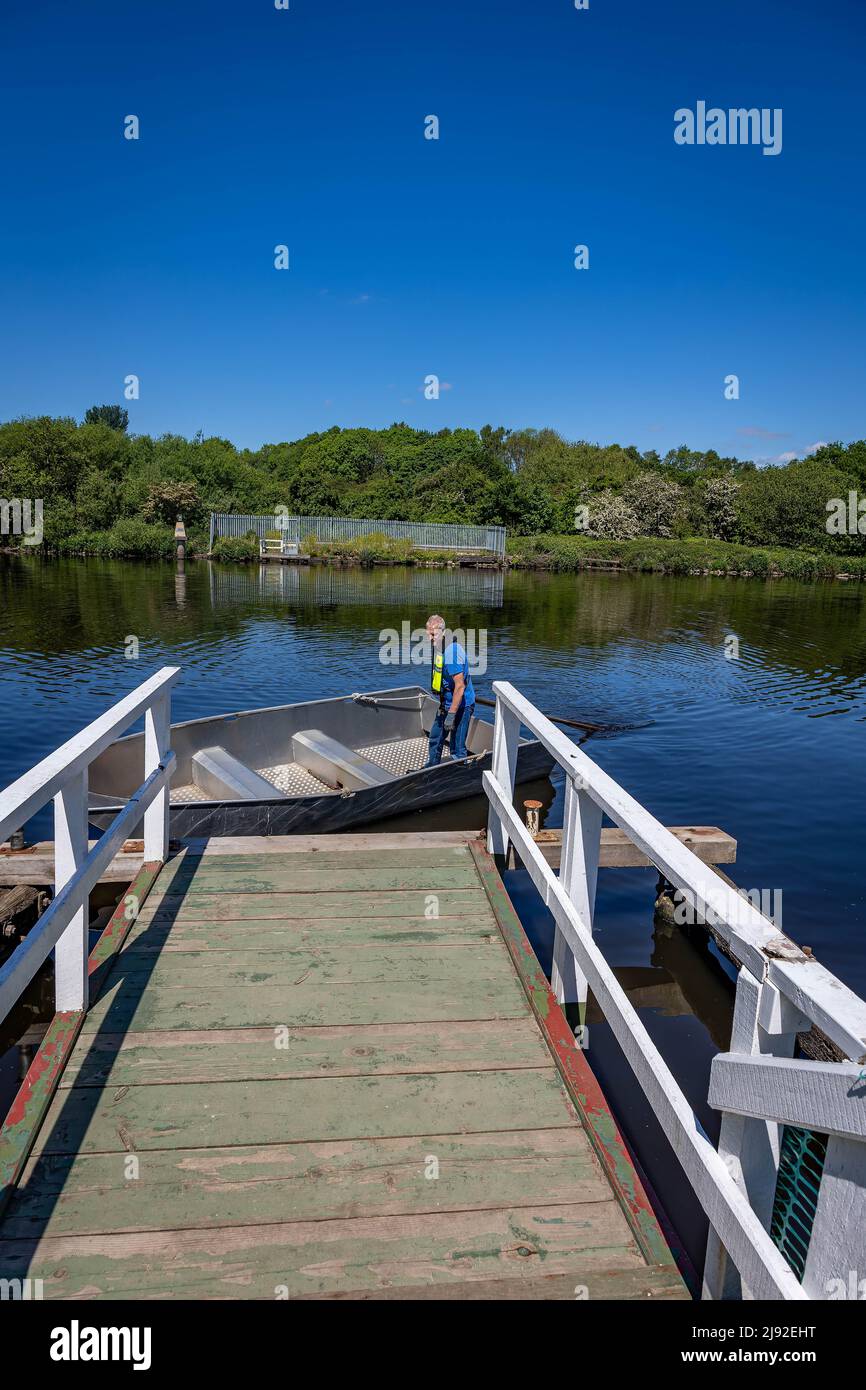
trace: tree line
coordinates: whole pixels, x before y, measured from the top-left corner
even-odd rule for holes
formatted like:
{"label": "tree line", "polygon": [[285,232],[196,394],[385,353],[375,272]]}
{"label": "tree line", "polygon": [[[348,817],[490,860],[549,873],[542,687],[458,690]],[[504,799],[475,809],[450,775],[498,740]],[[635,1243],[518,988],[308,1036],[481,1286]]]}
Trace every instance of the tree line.
{"label": "tree line", "polygon": [[118,554],[169,554],[173,522],[180,511],[195,543],[204,543],[209,512],[267,513],[281,505],[298,514],[504,525],[514,535],[581,534],[620,541],[638,537],[700,537],[748,544],[866,554],[866,536],[855,526],[828,531],[828,511],[833,501],[866,494],[866,441],[826,444],[806,458],[767,467],[682,446],[661,455],[629,445],[571,442],[551,429],[464,428],[431,432],[396,423],[382,430],[333,427],[297,440],[241,450],[222,437],[128,434],[126,413],[120,406],[96,406],[79,422],[70,418],[22,418],[0,424],[0,497],[44,500],[44,546],[55,551]]}

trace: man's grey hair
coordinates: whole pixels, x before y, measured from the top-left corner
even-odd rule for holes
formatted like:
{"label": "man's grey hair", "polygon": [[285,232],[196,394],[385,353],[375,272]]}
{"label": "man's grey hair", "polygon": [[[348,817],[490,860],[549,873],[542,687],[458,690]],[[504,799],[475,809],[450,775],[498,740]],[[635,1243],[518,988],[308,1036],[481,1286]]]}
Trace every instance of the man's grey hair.
{"label": "man's grey hair", "polygon": [[428,627],[433,626],[440,629],[445,629],[446,625],[445,618],[438,614],[433,614],[428,618],[426,626]]}

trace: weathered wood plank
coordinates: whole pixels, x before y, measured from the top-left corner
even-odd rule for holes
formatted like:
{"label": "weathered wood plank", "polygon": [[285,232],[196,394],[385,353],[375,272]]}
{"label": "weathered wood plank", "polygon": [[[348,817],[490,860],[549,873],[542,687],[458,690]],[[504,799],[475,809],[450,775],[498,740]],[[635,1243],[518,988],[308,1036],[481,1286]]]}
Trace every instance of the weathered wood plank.
{"label": "weathered wood plank", "polygon": [[[362,918],[401,917],[424,918],[428,902],[426,893],[409,891],[357,892],[322,891],[317,893],[253,893],[242,895],[201,892],[182,896],[168,894],[148,905],[142,914],[143,920],[150,921],[164,913],[186,920],[213,921],[230,921],[307,918],[318,913],[327,918],[347,917],[357,921]],[[482,896],[474,887],[462,890],[436,891],[439,917],[456,916],[474,919],[478,911],[487,910]]]}
{"label": "weathered wood plank", "polygon": [[214,857],[249,855],[315,854],[321,852],[354,854],[368,850],[416,850],[427,847],[438,851],[447,846],[464,846],[480,839],[477,830],[452,830],[454,831],[414,832],[371,831],[350,833],[271,836],[189,838],[181,842],[186,853]]}
{"label": "weathered wood plank", "polygon": [[[170,862],[179,863],[185,859],[202,858],[208,861],[222,858],[301,855],[307,863],[316,861],[319,855],[333,859],[340,854],[368,854],[374,864],[379,854],[400,856],[408,852],[430,854],[430,862],[450,862],[447,856],[453,851],[458,855],[472,839],[478,838],[475,830],[423,834],[407,833],[254,837],[225,837],[218,839],[184,841],[184,846]],[[6,852],[0,846],[0,886],[22,884],[40,886],[54,883],[54,841],[41,841],[24,851]],[[130,882],[143,864],[143,846],[140,842],[135,850],[122,850],[105,870],[99,882]],[[96,840],[89,842],[89,848],[96,847]]]}
{"label": "weathered wood plank", "polygon": [[[668,827],[670,833],[691,849],[702,862],[713,864],[736,862],[737,840],[718,827],[696,826],[681,827]],[[634,845],[625,832],[617,827],[602,828],[599,868],[649,867],[651,863],[648,857]],[[560,868],[563,829],[540,831],[535,841],[547,862],[554,868]],[[522,867],[522,861],[512,845],[509,851],[508,868]]]}
{"label": "weathered wood plank", "polygon": [[127,949],[168,955],[187,951],[234,952],[242,948],[251,958],[258,952],[314,947],[355,949],[454,944],[488,941],[499,936],[492,914],[479,914],[477,918],[385,918],[378,922],[367,918],[260,920],[217,922],[171,918],[165,913],[161,918],[143,922],[130,936]]}
{"label": "weathered wood plank", "polygon": [[595,1272],[646,1269],[636,1244],[622,1239],[622,1214],[611,1198],[595,1205],[525,1207],[425,1215],[289,1223],[211,1230],[53,1238],[0,1242],[0,1273],[6,1277],[42,1278],[47,1298],[264,1298],[329,1297],[335,1294],[471,1284],[476,1281],[535,1279],[539,1273],[567,1275],[586,1287],[591,1300]]}
{"label": "weathered wood plank", "polygon": [[5,1239],[39,1236],[83,1235],[228,1226],[468,1210],[535,1204],[554,1205],[606,1201],[607,1187],[580,1132],[570,1128],[471,1135],[437,1135],[428,1137],[159,1151],[138,1155],[138,1178],[129,1178],[127,1155],[46,1155],[31,1161],[2,1228]]}
{"label": "weathered wood plank", "polygon": [[86,1017],[81,1033],[88,1036],[104,1028],[112,1032],[123,1030],[271,1027],[287,1023],[293,1026],[449,1021],[514,1018],[523,1015],[528,1007],[518,983],[512,978],[467,981],[456,968],[452,980],[442,976],[434,988],[430,980],[367,984],[361,993],[356,983],[331,985],[326,988],[295,986],[289,999],[286,988],[233,989],[221,985],[205,992],[193,985],[182,991],[152,983],[143,993],[116,980]]}
{"label": "weathered wood plank", "polygon": [[309,948],[254,953],[252,957],[244,952],[181,952],[170,957],[129,949],[124,951],[115,969],[131,987],[188,990],[196,987],[206,993],[211,986],[240,988],[281,986],[287,990],[286,1005],[290,1008],[293,987],[327,987],[332,984],[390,983],[397,986],[404,981],[433,982],[452,979],[458,971],[468,979],[508,979],[511,965],[501,940],[491,939],[485,943],[470,942],[444,946],[434,943],[422,947],[408,946],[388,950],[372,947],[362,950]]}
{"label": "weathered wood plank", "polygon": [[158,1149],[394,1137],[440,1133],[492,1132],[513,1129],[517,1115],[526,1129],[574,1125],[576,1115],[553,1065],[535,1069],[257,1081],[138,1086],[92,1090],[77,1087],[57,1094],[32,1152],[37,1153],[139,1152]]}
{"label": "weathered wood plank", "polygon": [[307,1028],[290,1027],[283,1046],[276,1046],[274,1028],[233,1029],[222,1031],[161,1031],[120,1034],[98,1033],[75,1051],[64,1072],[60,1087],[152,1084],[326,1076],[354,1076],[391,1073],[440,1072],[546,1066],[550,1056],[529,1014],[521,1018],[472,1022],[425,1023]]}
{"label": "weathered wood plank", "polygon": [[[0,853],[0,885],[20,885],[46,886],[54,884],[55,862],[55,851],[54,842],[40,842],[24,851]],[[102,884],[107,883],[131,882],[141,868],[144,861],[143,850],[131,853],[121,851],[103,870],[98,882]],[[89,850],[94,849],[98,841],[92,840],[89,844]]]}
{"label": "weathered wood plank", "polygon": [[254,854],[223,856],[178,854],[167,862],[161,881],[166,884],[189,879],[195,881],[213,879],[218,880],[239,873],[270,876],[301,872],[312,873],[402,870],[406,868],[447,871],[451,869],[471,867],[472,862],[467,845],[453,845],[440,848],[410,847],[377,850],[373,848],[347,855],[345,851],[333,852],[326,848],[303,855],[288,853]]}
{"label": "weathered wood plank", "polygon": [[219,868],[185,873],[180,870],[160,884],[163,897],[169,893],[197,894],[324,893],[331,891],[364,893],[368,892],[411,891],[430,893],[451,889],[476,889],[477,880],[472,863],[447,866],[417,866],[410,863],[401,866],[360,868],[345,858],[342,866],[308,868],[305,862],[287,865],[277,861],[274,868],[268,860],[264,868],[241,866],[224,869],[223,865],[234,861],[219,861]]}

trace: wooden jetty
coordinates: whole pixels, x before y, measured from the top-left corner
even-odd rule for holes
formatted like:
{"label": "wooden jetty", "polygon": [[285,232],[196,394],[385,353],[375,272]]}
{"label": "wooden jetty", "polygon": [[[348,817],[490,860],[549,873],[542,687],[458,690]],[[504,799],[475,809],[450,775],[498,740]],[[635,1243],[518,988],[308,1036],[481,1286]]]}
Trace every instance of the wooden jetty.
{"label": "wooden jetty", "polygon": [[607,1299],[685,1297],[685,1289],[601,1094],[544,979],[483,843],[464,834],[315,837],[219,842],[185,850],[163,867],[89,1009],[0,1225],[1,1275],[42,1280],[45,1297],[377,1297],[574,1298],[576,1285]]}
{"label": "wooden jetty", "polygon": [[[491,812],[486,843],[469,834],[341,836],[191,843],[171,856],[168,838],[170,688],[179,673],[169,669],[154,677],[0,795],[0,839],[54,798],[56,896],[0,970],[0,1015],[5,1015],[53,949],[57,1011],[0,1133],[0,1276],[6,1289],[38,1280],[45,1298],[317,1298],[680,1299],[688,1296],[656,1212],[560,1004],[594,1000],[620,1045],[711,1225],[703,1296],[816,1299],[866,1259],[866,1006],[779,930],[507,684],[498,684],[493,766],[484,779]],[[714,1059],[709,1099],[723,1114],[720,1150],[713,1147],[591,931],[606,814],[633,848],[612,841],[615,855],[653,864],[672,887],[689,893],[740,964],[730,1051]],[[517,737],[521,724],[541,739],[567,776],[559,876],[513,806]],[[141,714],[145,719],[145,781],[100,841],[87,839],[87,767]],[[556,930],[552,984],[542,974],[499,876],[512,845],[553,916]],[[143,816],[143,864],[92,953],[87,949],[86,897]],[[842,1060],[814,1063],[794,1056],[798,1032],[820,1027]],[[811,1207],[803,1220],[796,1138],[824,1143],[808,1175]]]}

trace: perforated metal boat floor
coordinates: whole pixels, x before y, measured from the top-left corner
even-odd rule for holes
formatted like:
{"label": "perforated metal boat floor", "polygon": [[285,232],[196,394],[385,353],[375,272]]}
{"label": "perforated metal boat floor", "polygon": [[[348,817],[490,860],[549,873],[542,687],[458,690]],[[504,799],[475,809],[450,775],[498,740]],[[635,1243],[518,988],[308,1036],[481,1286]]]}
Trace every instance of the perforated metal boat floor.
{"label": "perforated metal boat floor", "polygon": [[[426,762],[428,747],[427,735],[359,748],[358,752],[397,777],[422,766]],[[316,795],[339,794],[296,762],[254,769],[288,797]],[[195,785],[191,783],[172,787],[171,804],[187,804],[212,800]]]}

